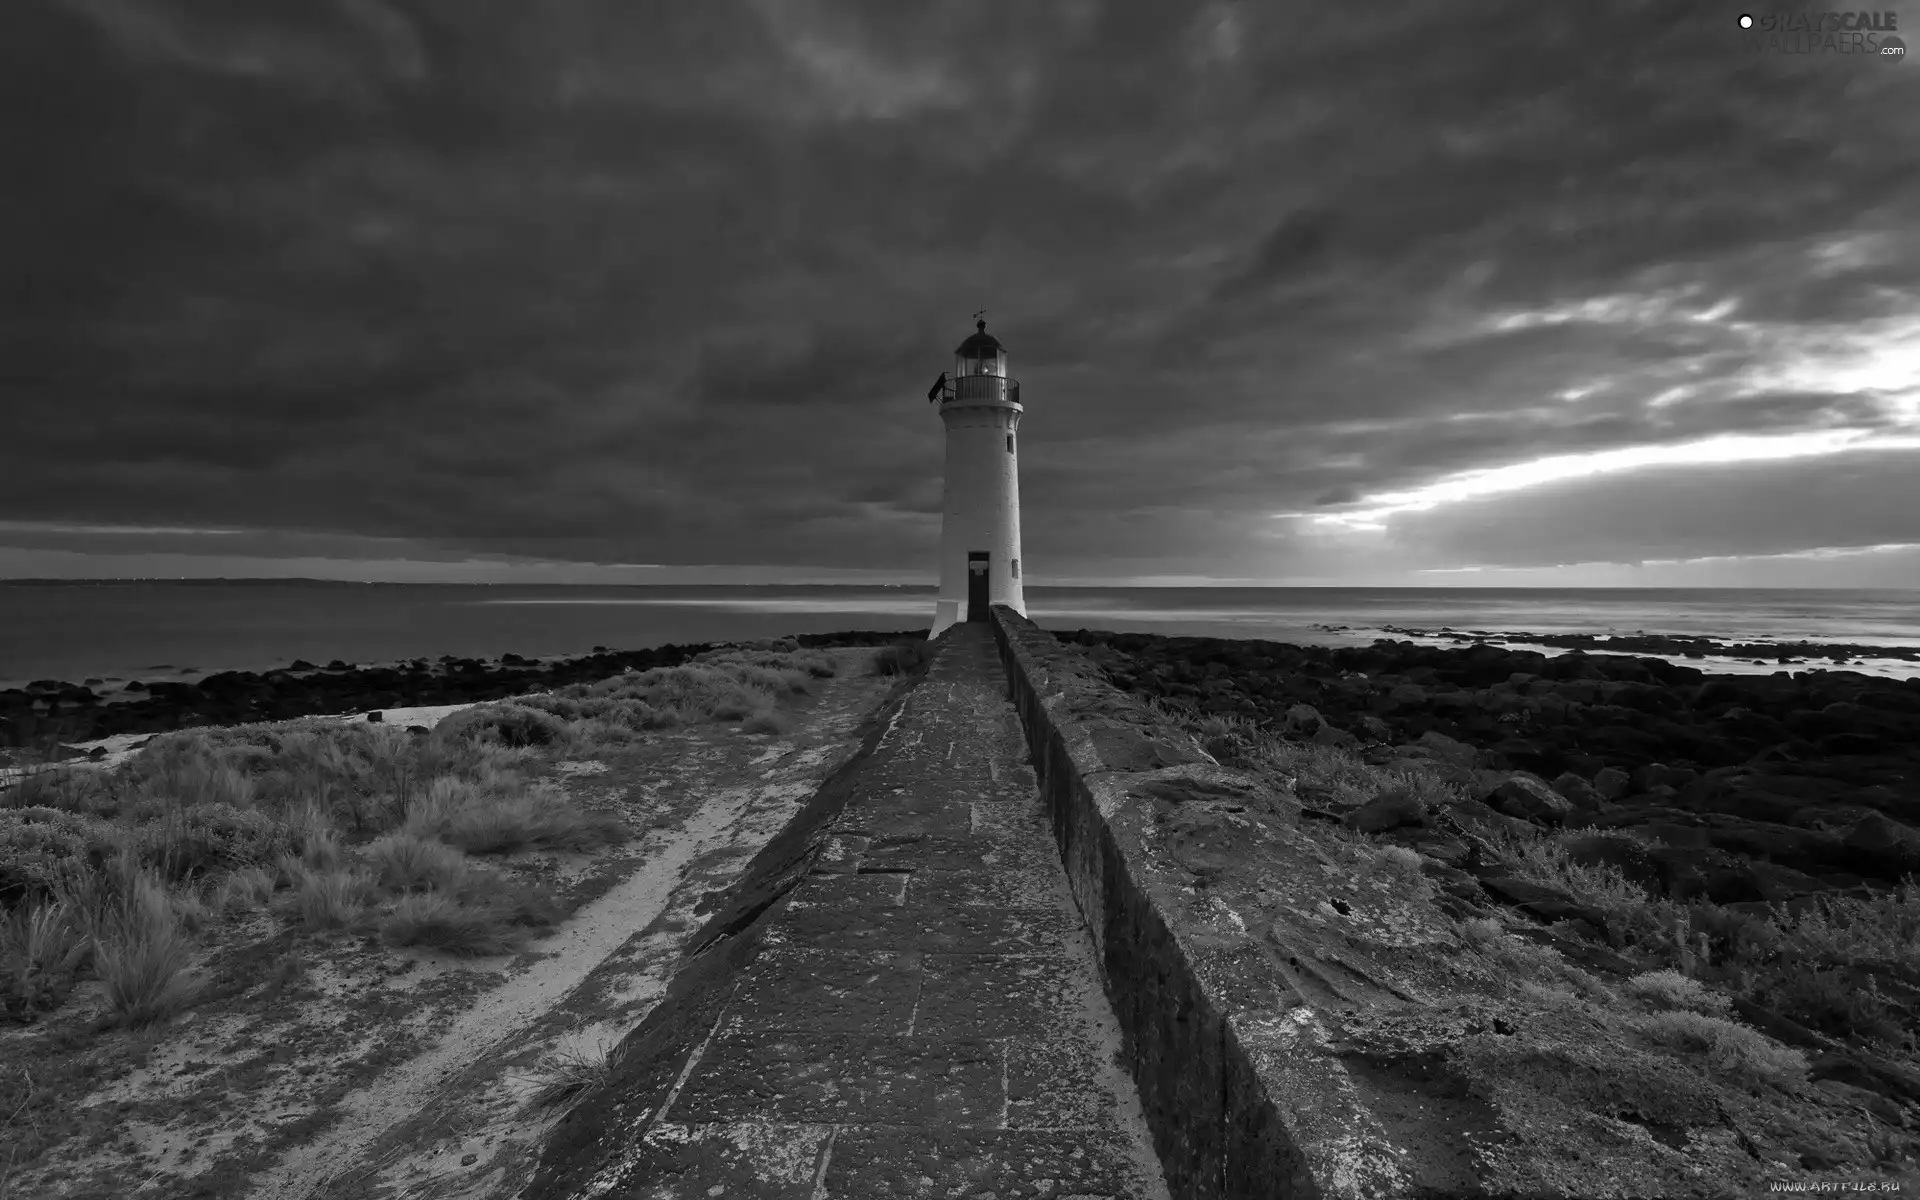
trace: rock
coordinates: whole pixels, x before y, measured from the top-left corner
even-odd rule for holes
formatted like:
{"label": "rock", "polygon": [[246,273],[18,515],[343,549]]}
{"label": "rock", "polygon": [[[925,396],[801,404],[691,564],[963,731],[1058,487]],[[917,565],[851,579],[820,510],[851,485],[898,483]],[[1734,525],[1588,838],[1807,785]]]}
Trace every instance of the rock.
{"label": "rock", "polygon": [[1459,899],[1475,902],[1484,901],[1486,895],[1477,879],[1467,872],[1438,861],[1426,861],[1421,864],[1422,873],[1433,882],[1436,888],[1443,893]]}
{"label": "rock", "polygon": [[1427,818],[1426,808],[1412,792],[1402,786],[1386,790],[1348,814],[1344,820],[1351,828],[1364,833],[1377,833],[1403,826],[1425,825]]}
{"label": "rock", "polygon": [[1838,836],[1824,830],[1748,819],[1721,813],[1705,815],[1704,823],[1710,845],[1730,853],[1756,859],[1763,859],[1803,872],[1812,873],[1827,869],[1844,860],[1845,852]]}
{"label": "rock", "polygon": [[1564,797],[1578,809],[1589,812],[1599,809],[1606,801],[1599,791],[1579,775],[1570,770],[1555,777],[1550,785],[1553,790]]}
{"label": "rock", "polygon": [[1613,767],[1607,767],[1596,773],[1593,780],[1593,789],[1608,801],[1618,801],[1632,790],[1631,777],[1625,772]]}
{"label": "rock", "polygon": [[1581,920],[1603,932],[1607,927],[1606,915],[1600,910],[1580,903],[1564,893],[1548,887],[1495,871],[1479,876],[1480,885],[1489,894],[1543,921]]}
{"label": "rock", "polygon": [[1387,834],[1387,840],[1415,850],[1427,858],[1457,868],[1471,857],[1472,850],[1465,842],[1442,831],[1428,826],[1402,826]]}
{"label": "rock", "polygon": [[1350,748],[1359,745],[1359,739],[1349,732],[1323,722],[1308,740],[1311,744],[1331,747]]}
{"label": "rock", "polygon": [[1283,733],[1296,736],[1309,737],[1318,732],[1323,722],[1320,712],[1309,704],[1293,704],[1286,710],[1282,727]]}
{"label": "rock", "polygon": [[1523,772],[1517,772],[1509,776],[1490,791],[1485,798],[1488,804],[1507,815],[1551,825],[1561,825],[1576,812],[1573,805],[1536,776]]}
{"label": "rock", "polygon": [[1901,1107],[1882,1094],[1829,1077],[1818,1081],[1813,1085],[1837,1101],[1870,1112],[1888,1125],[1900,1128],[1905,1122]]}
{"label": "rock", "polygon": [[1845,865],[1857,870],[1887,877],[1896,877],[1920,872],[1920,832],[1894,821],[1879,813],[1874,813],[1861,819],[1844,838],[1843,845],[1853,861]]}
{"label": "rock", "polygon": [[1150,736],[1137,725],[1111,723],[1094,726],[1088,733],[1094,750],[1105,767],[1118,771],[1139,771],[1200,762],[1196,752]]}
{"label": "rock", "polygon": [[1418,706],[1425,703],[1428,691],[1422,686],[1411,683],[1404,683],[1395,686],[1386,693],[1386,698],[1393,706]]}
{"label": "rock", "polygon": [[308,671],[316,669],[315,664],[308,662],[303,659],[294,659],[287,669],[295,671]]}
{"label": "rock", "polygon": [[1469,767],[1474,765],[1477,752],[1473,747],[1434,730],[1430,730],[1420,736],[1414,744],[1436,755],[1460,766]]}
{"label": "rock", "polygon": [[1690,769],[1669,766],[1663,763],[1645,763],[1630,774],[1630,781],[1637,792],[1650,792],[1659,787],[1669,787],[1675,789],[1675,793],[1699,777],[1699,773]]}
{"label": "rock", "polygon": [[[1859,1053],[1830,1050],[1810,1058],[1809,1080],[1815,1082],[1834,1079],[1905,1104],[1920,1103],[1920,1071],[1895,1062]],[[1747,1015],[1746,1006],[1736,1003],[1743,1016]],[[1822,1039],[1811,1044],[1831,1046]]]}
{"label": "rock", "polygon": [[1370,742],[1380,743],[1389,741],[1393,736],[1392,727],[1379,717],[1371,714],[1363,714],[1356,717],[1352,724],[1353,731],[1359,736]]}
{"label": "rock", "polygon": [[431,732],[428,726],[417,724],[413,724],[406,727],[406,732],[417,737],[427,735]]}
{"label": "rock", "polygon": [[1486,830],[1501,830],[1525,837],[1537,836],[1538,830],[1531,822],[1499,812],[1480,800],[1470,799],[1449,801],[1445,808],[1446,812],[1459,819]]}

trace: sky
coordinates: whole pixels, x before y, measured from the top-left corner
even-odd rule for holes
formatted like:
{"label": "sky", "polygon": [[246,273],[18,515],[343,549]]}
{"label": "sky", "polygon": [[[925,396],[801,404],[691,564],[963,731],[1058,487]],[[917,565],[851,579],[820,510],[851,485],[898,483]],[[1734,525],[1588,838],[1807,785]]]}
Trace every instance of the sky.
{"label": "sky", "polygon": [[[699,0],[8,0],[0,14],[0,409],[0,577],[255,576],[570,582],[933,581],[939,536],[943,428],[924,395],[981,308],[1022,384],[1021,495],[1027,583],[1920,587],[1920,64],[1863,52],[1885,33],[1752,45],[1725,3],[1326,3],[1051,0]],[[1920,7],[1875,9],[1920,42]]]}

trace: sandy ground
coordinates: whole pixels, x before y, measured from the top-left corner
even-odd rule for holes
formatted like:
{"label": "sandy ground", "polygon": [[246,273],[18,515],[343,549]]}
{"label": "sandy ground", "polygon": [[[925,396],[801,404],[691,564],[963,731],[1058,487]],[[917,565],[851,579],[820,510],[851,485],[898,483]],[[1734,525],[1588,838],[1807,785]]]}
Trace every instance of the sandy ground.
{"label": "sandy ground", "polygon": [[[83,752],[90,752],[97,748],[105,751],[101,758],[72,759],[37,767],[0,767],[0,787],[9,784],[24,774],[63,768],[86,770],[109,769],[122,763],[157,734],[145,733],[128,733],[87,741],[64,744]],[[421,706],[381,710],[383,722],[403,728],[413,724],[431,728],[447,716],[474,705],[473,703]],[[347,714],[315,715],[295,719],[305,721],[334,721],[352,724],[368,722],[368,711]]]}
{"label": "sandy ground", "polygon": [[[210,997],[156,1032],[102,1032],[63,1056],[61,1047],[103,1010],[96,995],[79,995],[50,1020],[0,1034],[0,1070],[74,1071],[76,1053],[92,1086],[76,1090],[70,1134],[0,1188],[0,1196],[507,1197],[530,1178],[539,1138],[556,1117],[526,1102],[556,1061],[572,1052],[599,1054],[640,1021],[673,977],[682,939],[699,924],[692,909],[707,892],[725,887],[855,746],[854,731],[885,693],[888,681],[868,674],[873,650],[841,650],[842,673],[796,711],[794,732],[776,737],[715,726],[663,733],[615,756],[552,763],[552,771],[585,805],[618,808],[646,836],[601,856],[518,854],[509,866],[583,902],[565,922],[515,956],[462,960],[429,950],[392,950],[360,936],[295,933],[276,917],[258,913],[209,931],[203,972]],[[385,711],[387,722],[428,724],[463,706]],[[274,984],[280,963],[302,964],[305,978]]]}

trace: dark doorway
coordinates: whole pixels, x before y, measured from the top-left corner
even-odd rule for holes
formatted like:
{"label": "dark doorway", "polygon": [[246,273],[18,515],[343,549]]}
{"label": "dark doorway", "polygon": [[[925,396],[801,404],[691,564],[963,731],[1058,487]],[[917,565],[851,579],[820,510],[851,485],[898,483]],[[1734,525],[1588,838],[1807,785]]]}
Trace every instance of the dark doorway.
{"label": "dark doorway", "polygon": [[989,552],[973,551],[968,554],[969,575],[968,580],[968,621],[986,622],[989,617]]}

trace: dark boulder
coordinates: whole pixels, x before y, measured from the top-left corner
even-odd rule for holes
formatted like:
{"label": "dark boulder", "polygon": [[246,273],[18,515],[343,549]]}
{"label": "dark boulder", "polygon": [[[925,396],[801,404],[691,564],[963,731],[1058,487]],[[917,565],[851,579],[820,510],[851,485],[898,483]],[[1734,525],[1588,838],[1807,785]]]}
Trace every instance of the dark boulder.
{"label": "dark boulder", "polygon": [[1606,767],[1596,773],[1593,779],[1594,789],[1604,798],[1609,801],[1619,801],[1632,791],[1631,777],[1627,772],[1613,767]]}
{"label": "dark boulder", "polygon": [[1510,816],[1549,825],[1565,824],[1576,812],[1573,804],[1538,777],[1524,772],[1517,772],[1507,777],[1489,791],[1483,798],[1490,806]]}
{"label": "dark boulder", "polygon": [[1585,812],[1594,812],[1607,802],[1597,789],[1585,779],[1572,771],[1566,771],[1555,777],[1550,784],[1551,788],[1566,799],[1578,810]]}
{"label": "dark boulder", "polygon": [[1478,875],[1481,889],[1497,899],[1547,923],[1564,920],[1580,920],[1603,932],[1608,927],[1604,911],[1577,901],[1571,896],[1552,888],[1497,871]]}
{"label": "dark boulder", "polygon": [[1846,835],[1842,843],[1851,860],[1841,864],[1844,868],[1893,879],[1920,871],[1920,831],[1894,821],[1879,813],[1874,813],[1860,820]]}
{"label": "dark boulder", "polygon": [[1404,826],[1424,826],[1427,821],[1427,810],[1420,800],[1407,788],[1389,788],[1345,816],[1345,821],[1351,828],[1364,833],[1378,833]]}

